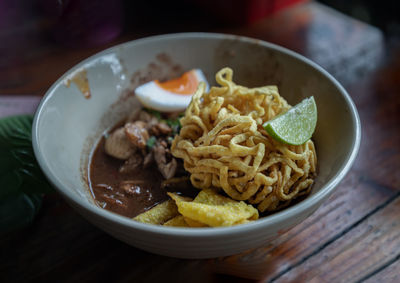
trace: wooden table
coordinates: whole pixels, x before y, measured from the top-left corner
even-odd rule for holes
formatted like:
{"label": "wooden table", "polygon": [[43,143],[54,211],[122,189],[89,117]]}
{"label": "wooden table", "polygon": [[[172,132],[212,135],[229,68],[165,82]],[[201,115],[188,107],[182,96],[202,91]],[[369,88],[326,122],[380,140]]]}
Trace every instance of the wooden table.
{"label": "wooden table", "polygon": [[[109,236],[86,221],[68,206],[62,198],[56,194],[46,196],[42,210],[33,225],[1,239],[0,282],[30,281],[129,282],[248,282],[255,280],[285,282],[400,282],[400,58],[400,48],[385,44],[385,38],[378,30],[346,17],[318,4],[312,2],[295,6],[250,26],[233,28],[192,25],[196,30],[224,32],[250,36],[277,43],[301,53],[322,65],[343,83],[358,108],[362,124],[362,141],[360,151],[353,167],[331,197],[308,219],[266,246],[237,256],[200,261],[175,259],[151,254],[129,246]],[[48,87],[63,73],[79,61],[108,46],[159,32],[155,29],[126,32],[109,44],[94,48],[69,49],[47,41],[33,42],[29,52],[12,61],[10,56],[0,56],[0,93],[16,95],[43,95]],[[186,31],[192,27],[186,24],[184,28],[163,26],[162,32]]]}

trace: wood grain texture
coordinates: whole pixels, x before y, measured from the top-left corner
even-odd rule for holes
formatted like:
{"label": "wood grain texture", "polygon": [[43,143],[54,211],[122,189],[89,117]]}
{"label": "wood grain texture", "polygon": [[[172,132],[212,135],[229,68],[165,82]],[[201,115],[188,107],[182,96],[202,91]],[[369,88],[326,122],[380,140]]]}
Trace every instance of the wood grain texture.
{"label": "wood grain texture", "polygon": [[384,39],[381,31],[373,27],[349,17],[317,2],[312,2],[294,6],[243,29],[238,29],[235,33],[257,38],[284,46],[301,54],[319,64],[343,84],[347,86],[362,78],[379,65],[384,54]]}
{"label": "wood grain texture", "polygon": [[276,282],[293,282],[297,281],[308,282],[359,282],[370,276],[374,270],[380,269],[391,263],[400,256],[400,194],[393,201],[369,217],[337,240],[333,243],[325,247],[317,254],[308,260],[292,269],[276,280]]}
{"label": "wood grain texture", "polygon": [[44,206],[33,226],[3,239],[2,243],[8,243],[1,246],[0,263],[0,282],[28,282],[32,281],[41,282],[100,282],[104,280],[112,282],[130,282],[140,279],[141,282],[154,282],[161,278],[167,282],[174,280],[178,282],[185,282],[189,280],[193,282],[211,282],[211,273],[206,271],[199,261],[175,259],[151,254],[129,246],[111,237],[89,223],[72,210],[57,194],[46,198]]}
{"label": "wood grain texture", "polygon": [[393,263],[378,271],[366,280],[363,282],[367,283],[384,282],[391,283],[395,283],[400,282],[400,261],[398,256]]}
{"label": "wood grain texture", "polygon": [[400,81],[400,49],[395,49],[389,54],[390,60],[367,78],[349,88],[349,92],[352,96],[359,111],[362,127],[362,140],[358,160],[354,165],[354,168],[363,172],[376,182],[398,191],[400,190],[400,174],[396,168],[400,168],[400,98],[398,94],[400,91],[399,79]]}
{"label": "wood grain texture", "polygon": [[90,48],[75,49],[57,45],[53,42],[44,41],[37,44],[40,46],[30,46],[23,50],[18,61],[13,60],[13,56],[7,57],[0,58],[0,94],[23,94],[44,95],[50,86],[62,75],[76,64],[94,54],[106,48],[125,41],[136,39],[131,36],[126,36],[117,39],[112,42],[102,46]]}

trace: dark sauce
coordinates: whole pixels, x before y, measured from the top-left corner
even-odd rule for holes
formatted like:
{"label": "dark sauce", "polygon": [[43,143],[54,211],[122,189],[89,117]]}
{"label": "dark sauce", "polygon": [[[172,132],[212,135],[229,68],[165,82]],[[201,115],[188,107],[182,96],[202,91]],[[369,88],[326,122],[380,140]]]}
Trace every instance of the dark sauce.
{"label": "dark sauce", "polygon": [[[107,155],[104,149],[105,138],[103,136],[92,154],[89,163],[88,183],[93,197],[98,205],[105,209],[130,218],[134,217],[160,203],[168,199],[167,191],[180,193],[182,195],[194,197],[199,191],[192,187],[189,182],[186,182],[166,187],[161,187],[163,181],[165,180],[155,164],[146,169],[139,168],[133,172],[127,173],[120,173],[119,170],[124,161],[119,160]],[[121,184],[128,184],[129,188],[129,194],[125,190],[121,188]]]}

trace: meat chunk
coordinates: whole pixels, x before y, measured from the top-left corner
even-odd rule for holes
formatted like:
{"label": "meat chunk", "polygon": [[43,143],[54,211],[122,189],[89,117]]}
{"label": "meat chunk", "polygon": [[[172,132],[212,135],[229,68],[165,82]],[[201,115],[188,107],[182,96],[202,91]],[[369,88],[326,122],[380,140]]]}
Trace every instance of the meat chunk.
{"label": "meat chunk", "polygon": [[158,119],[156,117],[152,116],[152,117],[148,123],[148,125],[150,128],[154,125],[158,123]]}
{"label": "meat chunk", "polygon": [[158,118],[144,110],[141,110],[138,116],[139,116],[138,119],[140,121],[142,121],[146,123],[146,129],[149,131],[151,131],[152,127],[156,124],[158,123]]}
{"label": "meat chunk", "polygon": [[143,164],[143,158],[141,154],[137,152],[128,158],[122,166],[120,167],[119,172],[122,173],[128,173],[133,172]]}
{"label": "meat chunk", "polygon": [[166,164],[167,159],[166,158],[166,148],[160,144],[156,144],[153,149],[154,155],[155,160],[157,164]]}
{"label": "meat chunk", "polygon": [[135,151],[135,149],[132,145],[132,144],[127,137],[125,133],[125,129],[122,127],[117,129],[109,135],[109,136],[105,141],[105,152],[109,155],[114,157],[118,159],[125,160],[129,158]]}
{"label": "meat chunk", "polygon": [[168,164],[167,161],[167,155],[166,157],[167,152],[165,147],[160,144],[159,144],[154,147],[154,157],[157,164],[157,166],[163,177],[167,179],[171,178],[175,175],[177,168],[178,163],[177,162],[175,158],[172,158],[170,162]]}
{"label": "meat chunk", "polygon": [[166,135],[171,133],[172,131],[172,129],[165,123],[157,123],[155,126],[159,129],[162,134]]}
{"label": "meat chunk", "polygon": [[173,177],[175,175],[177,167],[177,162],[175,158],[172,158],[172,159],[169,163],[165,164],[158,164],[158,168],[164,177],[164,178],[169,179]]}
{"label": "meat chunk", "polygon": [[180,118],[178,117],[182,114],[181,113],[180,111],[176,112],[171,112],[167,113],[168,120],[169,119],[175,119]]}
{"label": "meat chunk", "polygon": [[148,111],[142,110],[141,110],[139,114],[139,116],[138,120],[140,120],[146,122],[150,122],[151,120],[154,116],[147,112]]}
{"label": "meat chunk", "polygon": [[160,143],[165,149],[166,147],[166,153],[168,149],[167,148],[168,144],[165,140],[161,140]]}
{"label": "meat chunk", "polygon": [[138,120],[139,117],[142,110],[139,108],[136,109],[129,114],[127,118],[127,122],[133,122],[137,120]]}
{"label": "meat chunk", "polygon": [[146,123],[142,121],[137,121],[133,123],[129,123],[125,124],[125,132],[130,142],[135,146],[140,149],[144,149],[146,147],[146,143],[149,137],[149,135],[146,129]]}
{"label": "meat chunk", "polygon": [[145,168],[147,168],[152,164],[154,160],[154,156],[152,151],[150,152],[144,157],[143,166]]}
{"label": "meat chunk", "polygon": [[162,134],[163,135],[167,135],[171,133],[172,131],[172,129],[165,123],[158,122],[153,125],[152,124],[151,131],[152,133],[157,136]]}
{"label": "meat chunk", "polygon": [[[132,112],[127,123],[122,127],[113,132],[106,141],[105,149],[108,154],[119,159],[125,160],[125,162],[120,168],[120,173],[127,173],[135,171],[140,165],[147,169],[155,160],[159,170],[166,179],[170,178],[174,176],[178,167],[178,163],[176,159],[172,158],[169,147],[170,142],[166,140],[172,132],[171,127],[164,122],[160,122],[157,114],[154,115],[144,110]],[[152,145],[158,139],[156,146]],[[131,121],[136,118],[140,120]],[[150,139],[150,134],[152,135]]]}

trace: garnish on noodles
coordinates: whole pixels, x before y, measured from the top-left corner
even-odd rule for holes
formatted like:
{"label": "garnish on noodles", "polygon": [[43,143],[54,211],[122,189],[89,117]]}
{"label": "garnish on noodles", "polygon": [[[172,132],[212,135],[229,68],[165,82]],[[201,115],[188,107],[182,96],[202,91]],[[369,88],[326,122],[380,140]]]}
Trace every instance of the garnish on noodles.
{"label": "garnish on noodles", "polygon": [[278,210],[286,206],[293,200],[310,192],[316,173],[317,159],[313,141],[311,139],[300,145],[290,145],[279,142],[270,136],[265,130],[262,125],[276,116],[289,110],[291,106],[279,94],[276,86],[267,86],[255,88],[249,88],[235,84],[232,80],[233,72],[230,68],[225,68],[216,73],[216,81],[220,86],[211,88],[210,92],[205,92],[205,84],[201,83],[185,113],[184,117],[180,120],[182,126],[179,135],[175,136],[171,148],[172,156],[183,159],[185,170],[190,173],[190,180],[193,186],[202,190],[212,188],[222,190],[231,198],[238,201],[245,201],[257,207],[260,212]]}

